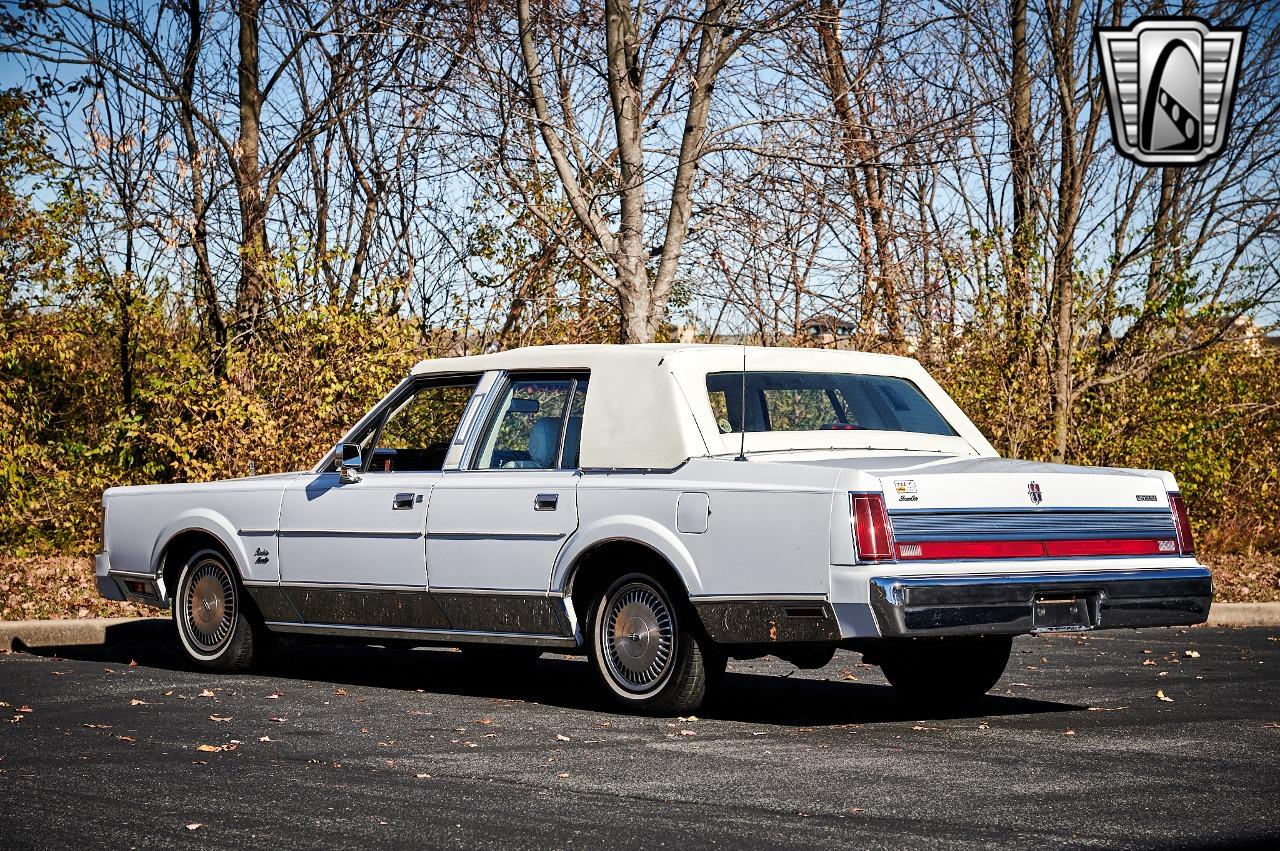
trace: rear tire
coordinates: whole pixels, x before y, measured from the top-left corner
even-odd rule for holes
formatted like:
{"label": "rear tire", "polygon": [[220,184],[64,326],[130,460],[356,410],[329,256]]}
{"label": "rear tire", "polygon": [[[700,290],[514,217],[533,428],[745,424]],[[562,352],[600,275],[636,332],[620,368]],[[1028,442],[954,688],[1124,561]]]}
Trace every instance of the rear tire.
{"label": "rear tire", "polygon": [[190,659],[199,667],[216,672],[244,672],[269,653],[274,637],[261,621],[244,591],[237,572],[222,553],[213,549],[202,549],[191,555],[181,569],[173,599],[173,615],[182,648]]}
{"label": "rear tire", "polygon": [[926,639],[902,639],[900,645],[884,648],[877,656],[883,674],[893,687],[913,703],[939,706],[959,705],[973,701],[991,690],[1003,674],[1010,656],[1012,638],[1008,636],[981,636]]}
{"label": "rear tire", "polygon": [[645,573],[628,573],[615,580],[597,599],[590,610],[588,649],[592,669],[603,690],[616,702],[632,710],[663,714],[686,715],[701,707],[710,684],[723,674],[726,657],[701,631],[694,615],[675,603],[663,584]]}

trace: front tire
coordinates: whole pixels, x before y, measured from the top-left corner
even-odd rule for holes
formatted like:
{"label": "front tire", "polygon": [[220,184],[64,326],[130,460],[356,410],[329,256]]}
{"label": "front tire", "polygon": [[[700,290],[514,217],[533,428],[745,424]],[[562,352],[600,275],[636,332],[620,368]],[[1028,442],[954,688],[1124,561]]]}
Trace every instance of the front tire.
{"label": "front tire", "polygon": [[633,710],[672,714],[689,714],[703,704],[709,685],[724,668],[723,654],[702,634],[692,616],[686,617],[661,583],[645,573],[629,573],[617,579],[599,596],[591,610],[588,647],[592,669],[605,692],[616,702]]}
{"label": "front tire", "polygon": [[886,648],[877,656],[882,672],[894,688],[911,702],[937,706],[955,706],[973,701],[990,691],[1001,677],[1010,658],[1012,638],[1007,636],[902,639],[899,646]]}
{"label": "front tire", "polygon": [[212,549],[203,549],[191,555],[181,569],[173,601],[173,616],[182,648],[196,665],[207,670],[222,672],[246,671],[269,651],[272,635],[249,610],[250,606],[236,571],[221,553]]}

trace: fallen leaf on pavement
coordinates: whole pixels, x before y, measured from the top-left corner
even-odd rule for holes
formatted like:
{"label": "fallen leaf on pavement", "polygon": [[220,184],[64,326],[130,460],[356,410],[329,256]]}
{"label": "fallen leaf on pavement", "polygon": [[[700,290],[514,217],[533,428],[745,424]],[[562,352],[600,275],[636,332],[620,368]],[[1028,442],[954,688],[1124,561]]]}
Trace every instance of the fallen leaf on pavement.
{"label": "fallen leaf on pavement", "polygon": [[562,734],[556,734],[555,738],[557,741],[566,742],[571,741],[570,737],[566,736]]}
{"label": "fallen leaf on pavement", "polygon": [[276,691],[266,696],[266,699],[278,699],[283,696],[283,692]]}
{"label": "fallen leaf on pavement", "polygon": [[1200,658],[1201,653],[1200,655],[1199,651],[1187,649],[1184,654],[1186,657],[1193,658]]}
{"label": "fallen leaf on pavement", "polygon": [[138,667],[138,663],[134,660],[131,659],[129,663],[129,667],[132,668]]}
{"label": "fallen leaf on pavement", "polygon": [[349,694],[345,688],[338,688],[334,691],[336,696],[346,696]]}
{"label": "fallen leaf on pavement", "polygon": [[1172,698],[1166,696],[1162,690],[1157,690],[1156,695],[1157,699],[1164,702],[1174,702]]}
{"label": "fallen leaf on pavement", "polygon": [[259,743],[260,742],[270,742],[272,741],[269,736],[262,736],[258,738]]}
{"label": "fallen leaf on pavement", "polygon": [[185,826],[188,831],[193,831],[204,828],[206,826],[201,823],[189,823],[185,825]]}
{"label": "fallen leaf on pavement", "polygon": [[233,720],[233,716],[210,715],[208,720],[215,722],[229,722]]}
{"label": "fallen leaf on pavement", "polygon": [[208,697],[210,698],[215,697],[215,693],[211,690],[207,689],[203,689],[198,696],[203,697]]}
{"label": "fallen leaf on pavement", "polygon": [[556,775],[560,779],[566,779],[570,777],[570,773],[566,772],[561,772]]}
{"label": "fallen leaf on pavement", "polygon": [[696,736],[697,734],[694,730],[682,729],[678,732],[682,736]]}
{"label": "fallen leaf on pavement", "polygon": [[287,717],[273,717],[269,719],[270,721],[280,723],[288,721]]}
{"label": "fallen leaf on pavement", "polygon": [[112,725],[106,724],[86,723],[81,726],[86,728],[95,729],[111,729]]}
{"label": "fallen leaf on pavement", "polygon": [[1118,711],[1128,708],[1127,706],[1119,706],[1117,707],[1088,707],[1087,711],[1109,712]]}
{"label": "fallen leaf on pavement", "polygon": [[430,779],[432,775],[428,773],[418,773],[414,775],[418,779]]}
{"label": "fallen leaf on pavement", "polygon": [[135,698],[130,700],[130,706],[151,705],[144,700]]}
{"label": "fallen leaf on pavement", "polygon": [[127,742],[136,742],[136,738],[122,735],[118,735],[115,737],[119,740]]}
{"label": "fallen leaf on pavement", "polygon": [[1065,736],[1074,736],[1076,735],[1075,731],[1071,729],[1066,729],[1063,734]]}
{"label": "fallen leaf on pavement", "polygon": [[238,742],[233,741],[227,744],[221,745],[201,744],[196,747],[197,751],[210,753],[234,751],[238,746]]}

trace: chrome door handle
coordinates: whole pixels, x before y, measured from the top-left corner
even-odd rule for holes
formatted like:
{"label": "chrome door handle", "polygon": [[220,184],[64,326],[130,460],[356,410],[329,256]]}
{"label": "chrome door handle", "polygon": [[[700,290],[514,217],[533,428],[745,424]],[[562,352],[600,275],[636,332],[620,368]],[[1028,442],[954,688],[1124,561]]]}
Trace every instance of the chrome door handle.
{"label": "chrome door handle", "polygon": [[415,502],[416,495],[412,493],[397,493],[393,498],[393,502],[392,506],[393,510],[411,510]]}
{"label": "chrome door handle", "polygon": [[535,495],[534,504],[535,511],[553,511],[557,509],[558,503],[558,494],[552,493],[544,493]]}

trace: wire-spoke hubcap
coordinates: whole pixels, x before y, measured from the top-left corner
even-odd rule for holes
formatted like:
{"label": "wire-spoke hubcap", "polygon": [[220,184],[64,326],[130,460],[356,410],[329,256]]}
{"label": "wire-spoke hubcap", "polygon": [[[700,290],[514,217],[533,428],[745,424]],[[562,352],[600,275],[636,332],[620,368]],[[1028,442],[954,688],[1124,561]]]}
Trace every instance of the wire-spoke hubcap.
{"label": "wire-spoke hubcap", "polygon": [[207,559],[198,563],[190,572],[182,602],[184,624],[189,637],[199,650],[210,653],[220,650],[230,638],[236,615],[235,583],[224,565],[215,559]]}
{"label": "wire-spoke hubcap", "polygon": [[632,692],[645,692],[660,686],[672,663],[675,625],[670,608],[664,598],[648,585],[636,583],[624,586],[610,598],[600,628],[605,661],[610,674],[618,684]]}

